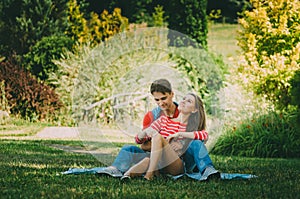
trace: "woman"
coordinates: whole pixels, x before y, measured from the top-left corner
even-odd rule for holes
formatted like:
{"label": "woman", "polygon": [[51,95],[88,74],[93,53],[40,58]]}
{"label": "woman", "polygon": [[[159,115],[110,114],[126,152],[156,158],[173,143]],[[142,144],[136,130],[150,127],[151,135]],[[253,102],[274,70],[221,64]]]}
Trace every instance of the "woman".
{"label": "woman", "polygon": [[136,137],[136,142],[141,143],[145,141],[150,137],[152,141],[151,146],[151,152],[150,157],[147,157],[129,169],[122,178],[123,179],[141,175],[146,172],[144,179],[151,180],[158,172],[162,172],[166,174],[177,175],[184,173],[184,165],[181,156],[184,152],[190,141],[194,139],[205,140],[207,139],[207,132],[204,130],[206,125],[206,118],[202,100],[194,94],[190,93],[185,96],[179,104],[178,108],[180,113],[178,117],[173,119],[163,116],[158,119],[148,128],[139,133]]}

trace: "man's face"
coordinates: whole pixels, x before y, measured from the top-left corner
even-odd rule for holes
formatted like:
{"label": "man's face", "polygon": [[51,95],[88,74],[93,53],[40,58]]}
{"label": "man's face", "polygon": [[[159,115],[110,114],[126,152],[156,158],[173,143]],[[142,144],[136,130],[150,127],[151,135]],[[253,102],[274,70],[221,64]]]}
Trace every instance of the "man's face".
{"label": "man's face", "polygon": [[166,93],[164,94],[160,92],[153,92],[153,94],[152,94],[157,105],[164,111],[170,109],[173,103],[173,98],[174,94],[173,92],[171,93]]}

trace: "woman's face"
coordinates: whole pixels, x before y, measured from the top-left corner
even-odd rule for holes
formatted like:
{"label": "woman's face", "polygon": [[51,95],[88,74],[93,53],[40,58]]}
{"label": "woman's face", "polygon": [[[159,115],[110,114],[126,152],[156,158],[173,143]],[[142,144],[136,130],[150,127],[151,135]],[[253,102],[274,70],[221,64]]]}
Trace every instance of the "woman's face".
{"label": "woman's face", "polygon": [[179,104],[178,108],[181,113],[188,114],[194,112],[196,112],[197,111],[195,105],[196,104],[195,100],[196,100],[194,96],[190,94],[188,94],[188,96],[187,94]]}

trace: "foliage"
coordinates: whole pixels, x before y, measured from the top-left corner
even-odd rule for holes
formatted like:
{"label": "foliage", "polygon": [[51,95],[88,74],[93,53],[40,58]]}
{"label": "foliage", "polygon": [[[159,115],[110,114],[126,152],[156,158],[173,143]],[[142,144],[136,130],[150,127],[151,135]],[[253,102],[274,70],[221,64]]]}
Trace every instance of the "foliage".
{"label": "foliage", "polygon": [[291,104],[297,107],[296,111],[295,109],[296,114],[295,119],[296,120],[295,122],[298,126],[299,130],[300,128],[300,70],[299,70],[297,71],[296,71],[293,77],[290,81],[291,87]]}
{"label": "foliage", "polygon": [[207,3],[207,13],[208,15],[216,10],[219,10],[222,17],[214,18],[212,18],[213,21],[220,22],[225,23],[223,22],[230,23],[236,23],[238,19],[239,15],[239,13],[243,12],[245,10],[249,10],[251,9],[251,5],[249,1],[250,0],[225,0],[219,1],[221,0],[208,0]]}
{"label": "foliage", "polygon": [[[89,168],[105,166],[90,154],[83,154],[66,152],[52,147],[53,145],[82,147],[82,141],[55,141],[1,140],[0,151],[0,171],[2,175],[0,179],[1,193],[2,198],[46,198],[50,197],[54,199],[59,198],[150,198],[200,198],[204,196],[208,198],[245,198],[297,198],[300,191],[298,184],[300,183],[299,175],[300,159],[271,159],[216,156],[211,156],[215,166],[219,170],[224,173],[235,173],[256,174],[258,178],[247,180],[238,179],[232,180],[212,180],[208,182],[200,182],[184,177],[175,181],[168,178],[157,178],[150,182],[145,181],[141,178],[133,179],[128,182],[121,182],[119,178],[105,177],[100,177],[92,174],[72,175],[60,175],[60,173],[66,171],[70,168]],[[105,151],[105,147],[107,143],[102,143]]]}
{"label": "foliage", "polygon": [[3,79],[0,83],[0,111],[8,111],[9,113],[9,108],[8,101],[6,97],[5,90],[5,83]]}
{"label": "foliage", "polygon": [[212,53],[207,53],[204,49],[188,48],[179,48],[175,49],[173,53],[170,53],[170,59],[175,60],[176,64],[175,68],[183,73],[189,79],[192,90],[199,94],[204,101],[206,108],[207,113],[214,115],[219,111],[216,107],[220,107],[219,104],[213,104],[219,101],[216,99],[218,91],[223,87],[223,81],[225,78],[224,74],[228,73],[227,68],[221,57],[216,55]]}
{"label": "foliage", "polygon": [[38,41],[45,36],[49,36],[55,34],[62,33],[66,26],[66,17],[65,13],[66,7],[66,0],[4,0],[0,2],[0,45],[1,43],[0,54],[7,56],[11,54],[13,51],[19,54],[24,54],[30,51],[30,48]]}
{"label": "foliage", "polygon": [[165,17],[164,15],[165,11],[163,10],[163,6],[158,5],[154,8],[156,12],[152,13],[153,24],[148,24],[151,26],[161,27],[166,26],[165,22],[167,19],[166,15]]}
{"label": "foliage", "polygon": [[107,7],[102,7],[102,10],[111,10],[111,11],[115,8],[120,8],[123,12],[124,16],[126,16],[129,20],[131,22],[139,24],[140,23],[147,23],[151,22],[151,14],[154,10],[154,7],[158,5],[158,2],[156,5],[153,0],[142,0],[138,1],[132,0],[112,0]]}
{"label": "foliage", "polygon": [[111,10],[111,8],[118,7],[122,9],[124,16],[128,17],[129,21],[136,23],[146,23],[152,26],[155,19],[153,17],[153,13],[157,12],[158,5],[162,6],[165,9],[166,23],[170,29],[187,35],[192,38],[197,42],[204,47],[208,46],[206,40],[207,36],[207,27],[206,10],[207,0],[190,0],[186,1],[176,0],[165,1],[153,0],[142,0],[138,1],[132,0],[115,0],[110,2],[109,6]]}
{"label": "foliage", "polygon": [[293,77],[290,81],[291,85],[291,93],[292,99],[291,104],[298,106],[299,110],[300,108],[300,70],[296,71]]}
{"label": "foliage", "polygon": [[[166,1],[166,5],[163,6],[168,9],[166,10],[166,14],[168,17],[168,28],[179,32],[187,35],[193,39],[198,43],[205,48],[207,47],[207,23],[206,12],[207,0],[188,0],[184,1],[178,0],[173,0],[171,1]],[[172,41],[175,38],[171,38]]]}
{"label": "foliage", "polygon": [[296,0],[285,0],[281,1],[273,0],[267,0],[262,2],[258,0],[250,0],[253,7],[253,11],[246,11],[243,17],[238,21],[242,27],[238,41],[243,52],[244,63],[242,61],[238,70],[243,73],[241,79],[257,94],[265,97],[274,103],[279,110],[284,109],[290,102],[289,91],[290,85],[289,81],[292,77],[295,71],[300,68],[300,18],[299,12],[300,6],[300,2]]}
{"label": "foliage", "polygon": [[81,43],[87,42],[88,38],[88,30],[87,21],[84,17],[84,15],[81,11],[80,8],[80,4],[77,3],[77,0],[69,0],[68,3],[68,15],[67,17],[68,21],[68,25],[65,31],[65,34],[69,37],[73,39],[71,40]]}
{"label": "foliage", "polygon": [[83,12],[81,12],[80,8],[80,4],[77,3],[77,0],[69,0],[68,23],[68,27],[65,33],[75,41],[77,41],[79,44],[90,43],[91,46],[94,46],[106,40],[113,35],[123,31],[128,28],[128,18],[121,16],[121,9],[115,8],[111,15],[106,9],[100,14],[100,18],[97,13],[93,12],[90,13],[90,19],[86,19]]}
{"label": "foliage", "polygon": [[[118,33],[122,32],[128,28],[128,20],[127,18],[122,16],[121,13],[121,9],[117,8],[115,8],[112,13],[113,14],[109,14],[109,12],[105,10],[101,13],[100,18],[98,21],[97,18],[98,18],[96,13],[91,13],[92,19],[94,20],[90,20],[89,26],[91,39],[89,40],[92,41],[104,41],[108,39],[112,36]],[[96,25],[94,25],[93,21],[97,21]],[[95,42],[94,45],[101,43],[99,42]],[[98,33],[99,34],[94,34],[94,33]]]}
{"label": "foliage", "polygon": [[32,120],[36,120],[55,119],[57,112],[62,105],[58,98],[58,95],[48,86],[44,84],[38,82],[29,72],[24,70],[13,57],[5,61],[1,62],[0,73],[0,81],[4,81],[5,85],[5,93],[11,113],[16,115],[20,115],[24,118]]}
{"label": "foliage", "polygon": [[225,134],[221,136],[214,147],[211,152],[214,154],[225,155],[231,155],[253,157],[263,157],[261,158],[270,157],[295,158],[295,157],[299,158],[300,152],[300,134],[299,130],[295,126],[295,125],[287,114],[279,114],[275,112],[269,112],[268,114],[256,116],[243,122],[238,126],[228,128]]}
{"label": "foliage", "polygon": [[[57,36],[53,35],[55,36],[44,37],[32,47],[31,51],[24,56],[27,67],[28,70],[35,76],[39,79],[43,81],[47,81],[49,77],[49,74],[58,72],[57,71],[57,65],[54,64],[53,61],[61,58],[63,54],[66,50],[71,51],[73,47],[74,43],[71,39],[63,35],[61,36]],[[49,85],[52,82],[48,82]],[[59,74],[58,77],[59,79]]]}
{"label": "foliage", "polygon": [[[165,28],[156,28],[140,29],[134,32],[128,32],[116,35],[93,49],[87,46],[78,53],[74,54],[70,53],[63,59],[56,62],[61,68],[62,78],[57,78],[57,84],[59,85],[56,90],[65,103],[73,107],[67,108],[72,112],[76,118],[82,117],[82,109],[96,102],[111,97],[116,92],[116,88],[123,83],[125,76],[131,76],[129,84],[124,84],[120,93],[137,91],[148,93],[148,83],[162,75],[172,78],[171,73],[165,74],[166,70],[162,67],[166,65],[179,73],[183,77],[176,81],[187,80],[191,89],[201,95],[208,104],[209,107],[213,101],[212,96],[222,85],[223,73],[225,70],[224,62],[221,67],[222,62],[215,57],[212,57],[205,49],[193,48],[189,47],[181,48],[168,47],[167,42],[167,36],[170,30]],[[94,110],[96,114],[105,113],[106,121],[111,121],[113,117],[111,101],[102,106]],[[155,63],[159,64],[162,63],[161,69],[153,70]],[[148,65],[144,71],[137,70]],[[130,87],[130,91],[125,89]]]}

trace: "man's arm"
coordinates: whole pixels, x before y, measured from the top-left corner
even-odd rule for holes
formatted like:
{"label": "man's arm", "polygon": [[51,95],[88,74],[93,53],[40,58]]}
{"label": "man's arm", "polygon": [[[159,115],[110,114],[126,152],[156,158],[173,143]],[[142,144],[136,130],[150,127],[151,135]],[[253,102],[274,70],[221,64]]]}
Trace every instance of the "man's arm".
{"label": "man's arm", "polygon": [[152,111],[150,111],[146,113],[143,120],[143,129],[145,129],[149,127],[153,122],[154,121],[154,117]]}

